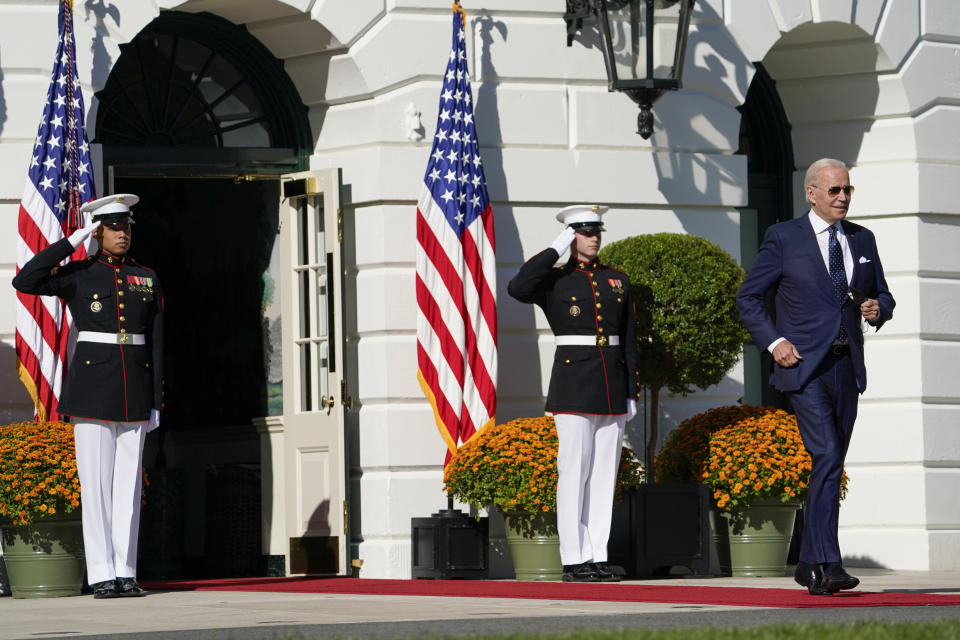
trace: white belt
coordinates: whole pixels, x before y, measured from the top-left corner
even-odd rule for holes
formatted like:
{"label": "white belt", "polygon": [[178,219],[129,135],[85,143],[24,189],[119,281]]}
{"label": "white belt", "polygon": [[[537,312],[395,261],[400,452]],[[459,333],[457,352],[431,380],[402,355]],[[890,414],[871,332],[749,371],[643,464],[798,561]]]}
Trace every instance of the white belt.
{"label": "white belt", "polygon": [[560,335],[555,337],[555,342],[556,346],[618,346],[620,342],[619,336],[615,335],[610,336],[598,335]]}
{"label": "white belt", "polygon": [[86,331],[78,331],[77,341],[111,344],[132,345],[146,345],[145,334],[113,333]]}

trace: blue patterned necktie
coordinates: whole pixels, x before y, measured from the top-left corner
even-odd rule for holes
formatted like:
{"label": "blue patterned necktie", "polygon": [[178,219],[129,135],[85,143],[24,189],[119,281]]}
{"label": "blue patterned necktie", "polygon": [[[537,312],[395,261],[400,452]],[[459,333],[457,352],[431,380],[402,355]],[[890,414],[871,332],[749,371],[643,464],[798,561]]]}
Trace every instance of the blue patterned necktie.
{"label": "blue patterned necktie", "polygon": [[[832,280],[838,301],[842,306],[848,287],[846,274],[844,268],[843,256],[842,251],[837,235],[837,228],[832,225],[828,228],[829,234],[828,248],[829,266],[829,273]],[[836,338],[836,342],[845,343],[848,341],[848,334],[841,318],[840,328]]]}

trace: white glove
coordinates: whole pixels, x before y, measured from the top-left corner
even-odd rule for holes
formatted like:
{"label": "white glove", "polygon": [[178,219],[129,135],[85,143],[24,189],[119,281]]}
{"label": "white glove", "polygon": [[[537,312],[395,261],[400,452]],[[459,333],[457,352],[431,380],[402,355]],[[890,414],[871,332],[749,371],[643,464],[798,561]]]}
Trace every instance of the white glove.
{"label": "white glove", "polygon": [[573,241],[576,234],[575,230],[570,227],[566,227],[552,243],[550,247],[557,251],[557,252],[561,258],[569,249]]}
{"label": "white glove", "polygon": [[631,421],[637,414],[638,410],[637,405],[637,401],[631,398],[627,400],[627,405],[626,422]]}
{"label": "white glove", "polygon": [[155,409],[151,409],[151,411],[147,426],[147,433],[159,427],[160,421],[160,412]]}
{"label": "white glove", "polygon": [[92,233],[101,225],[101,221],[96,221],[85,227],[78,229],[71,234],[68,239],[72,247],[75,249],[79,248]]}

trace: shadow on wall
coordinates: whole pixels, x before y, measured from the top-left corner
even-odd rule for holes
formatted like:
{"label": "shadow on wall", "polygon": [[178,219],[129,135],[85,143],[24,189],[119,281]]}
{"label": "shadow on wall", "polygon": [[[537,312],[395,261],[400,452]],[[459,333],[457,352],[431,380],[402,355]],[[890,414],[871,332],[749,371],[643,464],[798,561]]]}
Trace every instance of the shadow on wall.
{"label": "shadow on wall", "polygon": [[106,48],[104,41],[104,34],[110,32],[105,20],[109,18],[116,27],[120,26],[120,11],[119,7],[104,0],[85,0],[84,7],[87,22],[93,22],[94,28],[94,36],[91,42],[90,49],[92,56],[91,82],[94,87],[102,88],[106,83],[113,65],[113,61]]}
{"label": "shadow on wall", "polygon": [[[33,402],[16,373],[16,352],[13,346],[5,342],[0,342],[0,387],[3,391],[0,395],[0,424],[7,424],[32,419],[34,412]],[[12,287],[5,294],[10,299],[15,298]]]}
{"label": "shadow on wall", "polygon": [[500,84],[490,51],[495,41],[507,42],[508,32],[506,25],[482,13],[474,22],[481,59],[473,75],[482,81],[476,92],[475,110],[478,142],[481,148],[485,180],[495,215],[498,273],[498,397],[497,424],[522,416],[541,415],[543,410],[539,351],[534,331],[536,319],[533,307],[515,302],[506,292],[506,286],[524,260],[514,208],[503,204],[509,201],[507,182],[503,167],[502,139],[497,91]]}
{"label": "shadow on wall", "polygon": [[[737,150],[740,119],[735,107],[745,100],[752,75],[752,65],[724,30],[692,30],[690,36],[684,74],[684,86],[689,89],[668,93],[653,107],[656,121],[651,143],[659,151],[653,155],[659,182],[659,188],[666,201],[681,206],[685,203],[713,206],[719,209],[724,201],[739,205],[737,194],[746,204],[745,163],[742,171],[735,170],[738,164],[732,162],[726,149]],[[717,217],[716,224],[726,223],[738,228],[736,220]]]}
{"label": "shadow on wall", "polygon": [[843,555],[843,564],[848,567],[872,568],[879,569],[890,569],[870,556],[860,555]]}
{"label": "shadow on wall", "polygon": [[[0,55],[0,135],[2,135],[7,117],[7,109],[4,88],[4,77],[2,63],[2,55]],[[2,50],[0,50],[0,54],[2,54]]]}
{"label": "shadow on wall", "polygon": [[96,123],[99,101],[95,95],[96,90],[105,86],[115,61],[111,57],[104,42],[104,34],[110,32],[106,22],[108,17],[115,26],[120,26],[120,11],[117,5],[108,3],[107,0],[86,0],[84,4],[85,18],[87,22],[93,24],[94,34],[90,44],[90,49],[92,56],[91,83],[94,88],[87,97],[87,118],[86,129],[89,140],[93,140],[96,133]]}

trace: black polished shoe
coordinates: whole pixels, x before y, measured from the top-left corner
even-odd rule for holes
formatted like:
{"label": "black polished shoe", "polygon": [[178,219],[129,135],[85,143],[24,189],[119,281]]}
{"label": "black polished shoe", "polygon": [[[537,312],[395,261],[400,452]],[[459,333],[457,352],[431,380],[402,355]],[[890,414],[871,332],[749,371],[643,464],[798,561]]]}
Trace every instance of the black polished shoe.
{"label": "black polished shoe", "polygon": [[798,584],[807,588],[810,595],[831,595],[832,592],[823,588],[823,574],[820,565],[816,564],[810,564],[800,561],[797,565],[794,578]]}
{"label": "black polished shoe", "polygon": [[606,562],[600,562],[596,563],[591,563],[590,566],[597,575],[601,582],[619,582],[621,579],[620,575],[613,571]]}
{"label": "black polished shoe", "polygon": [[99,599],[114,598],[119,597],[115,580],[110,580],[106,581],[98,582],[90,585],[94,598]]}
{"label": "black polished shoe", "polygon": [[564,565],[563,568],[562,580],[565,582],[599,582],[600,578],[589,562],[576,565]]}
{"label": "black polished shoe", "polygon": [[116,580],[116,597],[141,597],[146,595],[146,591],[138,584],[135,578],[129,577],[118,578]]}
{"label": "black polished shoe", "polygon": [[852,576],[845,571],[840,563],[827,563],[822,566],[822,588],[831,593],[838,591],[852,589],[858,586],[860,582],[858,578]]}

